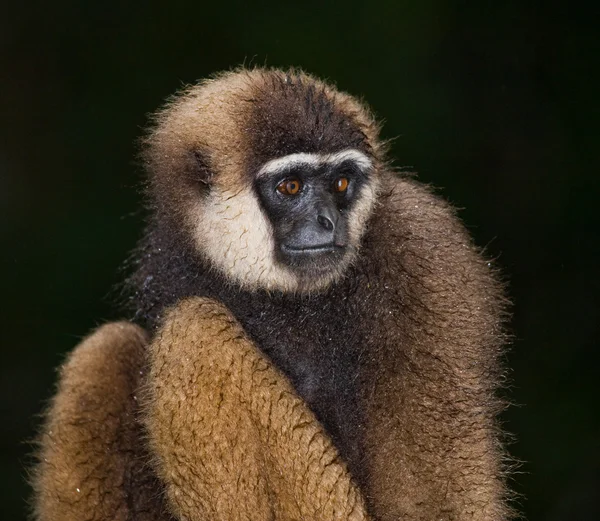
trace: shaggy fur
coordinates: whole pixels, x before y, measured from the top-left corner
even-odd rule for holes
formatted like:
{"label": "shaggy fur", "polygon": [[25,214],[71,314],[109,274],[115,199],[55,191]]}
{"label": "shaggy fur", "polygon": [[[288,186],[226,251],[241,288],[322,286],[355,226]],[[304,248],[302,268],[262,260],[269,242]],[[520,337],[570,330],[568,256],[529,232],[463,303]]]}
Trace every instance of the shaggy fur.
{"label": "shaggy fur", "polygon": [[61,369],[58,390],[49,410],[48,419],[40,439],[39,464],[34,475],[33,484],[36,497],[34,517],[40,521],[165,521],[172,519],[166,513],[161,497],[161,486],[147,465],[149,458],[142,442],[143,432],[137,419],[139,411],[139,387],[144,371],[144,353],[148,338],[140,328],[128,323],[115,323],[103,326],[79,345]]}
{"label": "shaggy fur", "polygon": [[148,379],[146,421],[149,437],[149,447],[155,456],[158,475],[165,484],[168,498],[178,519],[226,521],[243,520],[366,520],[367,516],[362,498],[330,440],[305,404],[296,394],[290,385],[246,336],[243,330],[223,305],[210,300],[194,298],[183,302],[170,312],[150,348],[151,371]]}
{"label": "shaggy fur", "polygon": [[[188,90],[162,110],[145,142],[151,221],[134,259],[134,273],[127,282],[136,319],[153,333],[145,417],[153,468],[178,519],[244,518],[224,505],[230,498],[253,505],[257,512],[281,512],[281,518],[311,518],[301,500],[299,510],[286,510],[290,494],[306,498],[301,487],[293,487],[299,444],[295,435],[269,423],[274,408],[281,406],[310,419],[306,428],[317,429],[311,414],[322,424],[325,455],[329,436],[364,497],[367,510],[374,519],[500,521],[508,518],[501,437],[494,418],[503,405],[495,394],[503,375],[499,363],[503,342],[504,299],[488,262],[483,258],[448,205],[414,181],[398,177],[387,168],[376,122],[360,102],[303,73],[261,70],[232,72]],[[372,162],[370,192],[379,202],[360,205],[353,227],[363,232],[357,257],[326,289],[298,291],[285,272],[246,285],[240,282],[239,237],[214,233],[197,220],[228,192],[252,200],[252,179],[268,161],[292,154],[335,154],[348,149],[357,150]],[[254,261],[270,262],[269,224],[257,201],[250,220],[240,212],[227,214],[233,223],[264,227]],[[352,505],[361,505],[359,496],[341,469],[343,479],[336,493],[353,497]],[[270,384],[291,394],[286,404],[262,394]],[[231,248],[233,265],[220,253],[218,241]],[[302,439],[305,420],[288,418]],[[265,367],[266,381],[256,381],[255,366]],[[48,480],[39,494],[57,494]],[[49,417],[49,425],[58,421],[56,404]],[[345,503],[340,519],[355,511]]]}
{"label": "shaggy fur", "polygon": [[[36,495],[36,519],[43,521],[137,521],[212,520],[292,521],[297,519],[364,521],[369,519],[360,493],[327,434],[287,381],[263,354],[249,341],[228,311],[219,303],[197,298],[184,301],[173,309],[149,346],[141,329],[126,323],[104,325],[77,347],[62,369],[58,393],[49,412],[49,420],[40,440],[42,449],[34,480]],[[139,405],[145,401],[145,413],[140,415]]]}

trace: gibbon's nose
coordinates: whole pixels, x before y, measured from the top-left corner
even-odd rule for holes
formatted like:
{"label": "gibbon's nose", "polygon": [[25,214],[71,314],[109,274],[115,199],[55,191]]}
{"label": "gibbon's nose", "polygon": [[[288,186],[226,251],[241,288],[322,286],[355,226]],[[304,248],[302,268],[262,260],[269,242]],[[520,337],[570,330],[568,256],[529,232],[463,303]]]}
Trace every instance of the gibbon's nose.
{"label": "gibbon's nose", "polygon": [[330,231],[334,230],[337,221],[337,217],[333,215],[330,209],[323,209],[318,213],[317,220],[318,222],[325,230]]}

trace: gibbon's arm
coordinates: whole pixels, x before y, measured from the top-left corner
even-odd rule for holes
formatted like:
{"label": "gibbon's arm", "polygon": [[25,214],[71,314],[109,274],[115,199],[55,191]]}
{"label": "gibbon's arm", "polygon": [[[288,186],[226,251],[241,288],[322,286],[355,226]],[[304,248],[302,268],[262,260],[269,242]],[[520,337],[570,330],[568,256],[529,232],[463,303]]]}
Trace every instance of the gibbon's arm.
{"label": "gibbon's arm", "polygon": [[145,420],[157,474],[166,485],[167,497],[176,516],[182,519],[221,521],[246,520],[364,520],[368,519],[362,497],[328,437],[307,406],[296,394],[287,380],[253,344],[227,309],[219,303],[205,298],[190,298],[170,311],[150,347],[150,369],[145,398]]}
{"label": "gibbon's arm", "polygon": [[370,500],[373,516],[382,520],[504,521],[514,516],[506,499],[511,497],[504,482],[506,463],[496,416],[504,405],[496,393],[503,376],[499,361],[505,340],[503,326],[505,302],[490,265],[472,243],[464,227],[447,204],[414,182],[390,177],[383,183],[394,188],[382,195],[380,207],[371,225],[379,233],[371,239],[370,250],[385,252],[384,263],[371,262],[371,290],[379,295],[368,340],[365,372],[371,377],[363,406],[367,413],[362,432],[368,479],[363,491]]}
{"label": "gibbon's arm", "polygon": [[129,323],[112,323],[101,327],[82,342],[71,354],[61,369],[58,390],[47,413],[46,423],[40,439],[39,463],[33,476],[35,519],[39,521],[165,521],[172,518],[165,513],[156,481],[146,465],[147,457],[142,449],[140,425],[137,420],[138,404],[137,389],[141,378],[147,338],[143,330]]}

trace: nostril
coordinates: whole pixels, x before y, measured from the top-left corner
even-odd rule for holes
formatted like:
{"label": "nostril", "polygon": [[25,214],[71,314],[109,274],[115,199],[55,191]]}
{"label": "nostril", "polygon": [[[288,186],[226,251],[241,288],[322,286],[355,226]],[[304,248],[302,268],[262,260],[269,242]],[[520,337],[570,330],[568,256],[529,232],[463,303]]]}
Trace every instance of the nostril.
{"label": "nostril", "polygon": [[329,231],[333,230],[334,229],[334,225],[332,221],[327,217],[323,215],[318,215],[317,220],[322,227]]}

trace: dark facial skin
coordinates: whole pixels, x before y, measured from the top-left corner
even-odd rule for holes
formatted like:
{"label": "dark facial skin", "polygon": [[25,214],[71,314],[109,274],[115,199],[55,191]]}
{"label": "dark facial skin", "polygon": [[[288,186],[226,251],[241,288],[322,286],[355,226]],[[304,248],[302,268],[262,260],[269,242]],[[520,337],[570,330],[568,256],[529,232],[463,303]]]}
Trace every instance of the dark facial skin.
{"label": "dark facial skin", "polygon": [[292,166],[286,170],[261,176],[255,182],[255,188],[264,209],[273,226],[278,261],[298,271],[325,271],[341,259],[348,249],[348,214],[357,200],[362,187],[367,180],[364,172],[350,159],[338,165],[323,164],[317,167],[312,165]]}

